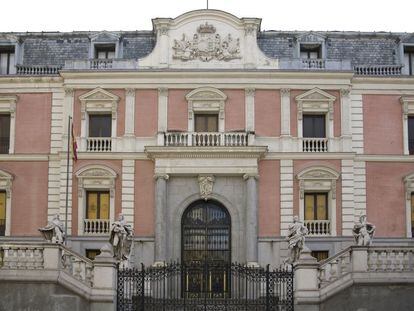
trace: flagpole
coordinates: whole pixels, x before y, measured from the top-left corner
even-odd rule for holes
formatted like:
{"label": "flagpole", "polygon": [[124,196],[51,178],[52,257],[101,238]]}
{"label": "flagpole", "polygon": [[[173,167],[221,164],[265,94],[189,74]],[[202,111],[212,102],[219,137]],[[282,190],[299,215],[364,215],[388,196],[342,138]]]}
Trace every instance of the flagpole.
{"label": "flagpole", "polygon": [[68,118],[67,144],[67,155],[66,176],[66,191],[65,212],[65,245],[67,245],[67,241],[68,221],[68,212],[69,186],[69,174],[70,154],[70,150],[71,122],[72,118],[70,115]]}

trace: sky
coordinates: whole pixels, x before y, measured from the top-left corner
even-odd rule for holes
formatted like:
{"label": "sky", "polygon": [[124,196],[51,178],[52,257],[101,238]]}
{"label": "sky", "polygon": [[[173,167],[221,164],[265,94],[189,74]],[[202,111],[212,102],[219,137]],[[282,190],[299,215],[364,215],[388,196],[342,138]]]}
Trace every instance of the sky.
{"label": "sky", "polygon": [[[364,31],[383,31],[414,32],[414,0],[329,0],[209,0],[209,8],[223,10],[240,17],[255,17],[262,18],[261,30],[265,30]],[[207,0],[65,0],[2,0],[0,7],[0,32],[44,31],[105,30],[111,31],[122,30],[152,30],[151,19],[157,17],[175,17],[187,11],[206,8]]]}

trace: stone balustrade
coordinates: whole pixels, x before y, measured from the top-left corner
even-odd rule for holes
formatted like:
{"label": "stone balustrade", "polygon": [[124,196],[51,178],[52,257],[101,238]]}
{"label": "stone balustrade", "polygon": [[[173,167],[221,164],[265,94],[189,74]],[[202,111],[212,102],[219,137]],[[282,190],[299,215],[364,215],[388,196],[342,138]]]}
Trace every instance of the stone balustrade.
{"label": "stone balustrade", "polygon": [[307,228],[309,233],[307,234],[314,236],[324,236],[329,235],[331,234],[330,221],[331,220],[306,220],[305,219],[304,224]]}
{"label": "stone balustrade", "polygon": [[19,75],[57,75],[59,74],[59,70],[61,70],[61,66],[52,66],[32,65],[16,65],[16,74]]}
{"label": "stone balustrade", "polygon": [[401,75],[402,73],[402,65],[362,65],[358,66],[354,66],[354,70],[355,74],[359,75],[370,76],[392,76]]}
{"label": "stone balustrade", "polygon": [[301,59],[302,63],[302,68],[305,69],[325,69],[325,59]]}
{"label": "stone balustrade", "polygon": [[62,252],[61,261],[62,269],[71,276],[88,286],[93,287],[93,275],[94,269],[92,261],[88,259],[77,254],[69,249],[65,248]]}
{"label": "stone balustrade", "polygon": [[1,269],[44,269],[44,247],[38,245],[24,244],[22,245],[4,245],[0,246],[1,251],[2,255],[2,262]]}
{"label": "stone balustrade", "polygon": [[86,152],[111,152],[112,150],[112,137],[87,137],[86,140]]}
{"label": "stone balustrade", "polygon": [[80,60],[69,60],[65,61],[64,69],[67,70],[115,70],[124,69],[129,70],[138,68],[138,61],[134,59],[82,59]]}
{"label": "stone balustrade", "polygon": [[380,271],[385,272],[414,272],[414,248],[404,247],[399,248],[391,247],[369,247],[368,252],[368,271],[376,272]]}
{"label": "stone balustrade", "polygon": [[164,142],[165,146],[192,146],[203,147],[218,146],[235,147],[239,147],[248,146],[248,133],[244,132],[228,132],[224,133],[216,132],[196,132],[192,133],[184,132],[169,132],[165,134]]}
{"label": "stone balustrade", "polygon": [[110,229],[110,220],[108,219],[84,219],[84,231],[83,231],[85,235],[95,235],[93,236],[100,235],[109,235]]}
{"label": "stone balustrade", "polygon": [[303,153],[304,152],[328,152],[328,147],[329,139],[327,138],[301,138],[301,144]]}
{"label": "stone balustrade", "polygon": [[329,283],[342,277],[351,271],[351,250],[352,249],[348,248],[329,258],[321,263],[319,267],[318,272],[319,287],[323,287]]}

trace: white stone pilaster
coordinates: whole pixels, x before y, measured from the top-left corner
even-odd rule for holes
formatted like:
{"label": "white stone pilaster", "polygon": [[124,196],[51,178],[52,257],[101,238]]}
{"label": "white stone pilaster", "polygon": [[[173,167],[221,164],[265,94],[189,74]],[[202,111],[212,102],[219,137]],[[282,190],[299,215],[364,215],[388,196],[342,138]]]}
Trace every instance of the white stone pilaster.
{"label": "white stone pilaster", "polygon": [[281,160],[280,163],[280,199],[281,200],[280,207],[281,218],[280,220],[281,236],[286,236],[288,227],[291,222],[292,224],[293,216],[293,164],[293,160]]}
{"label": "white stone pilaster", "polygon": [[135,227],[134,220],[134,193],[135,187],[134,189],[135,173],[135,160],[122,160],[122,201],[121,205],[122,209],[122,214],[124,215],[127,222]]}
{"label": "white stone pilaster", "polygon": [[[67,109],[71,112],[73,108],[73,90],[64,92],[54,90],[52,94],[51,125],[51,153],[58,153],[62,148],[62,143],[64,143],[64,140],[62,140],[62,134],[68,130],[66,129],[62,129],[62,124],[66,124],[67,129],[67,121],[62,123],[62,118],[65,117],[64,110]],[[68,108],[63,106],[68,102]]]}
{"label": "white stone pilaster", "polygon": [[258,176],[254,174],[246,174],[242,177],[246,180],[246,259],[248,265],[253,265],[258,263],[258,206],[257,185],[256,180]]}
{"label": "white stone pilaster", "polygon": [[290,134],[290,89],[282,89],[280,90],[281,102],[281,136],[289,136]]}
{"label": "white stone pilaster", "polygon": [[74,90],[69,88],[66,88],[64,94],[64,100],[62,112],[63,116],[63,122],[59,123],[61,124],[59,125],[64,127],[59,130],[61,134],[60,139],[61,143],[62,142],[60,146],[62,151],[66,151],[67,149],[68,122],[69,116],[73,117],[74,95]]}
{"label": "white stone pilaster", "polygon": [[135,89],[126,89],[125,110],[125,136],[134,136],[135,124]]}
{"label": "white stone pilaster", "polygon": [[366,215],[366,162],[362,161],[355,161],[354,164],[354,192],[355,208],[354,221],[358,221],[360,215]]}
{"label": "white stone pilaster", "polygon": [[246,123],[245,127],[247,132],[254,132],[255,130],[255,89],[253,88],[246,88],[245,91],[245,107]]}
{"label": "white stone pilaster", "polygon": [[163,145],[164,143],[164,134],[167,130],[168,126],[168,89],[166,88],[159,88],[158,91],[158,125],[157,132],[158,130],[157,144],[159,145]]}
{"label": "white stone pilaster", "polygon": [[169,176],[165,174],[158,174],[154,177],[156,181],[155,194],[155,264],[162,264],[166,259],[167,241],[167,237],[168,231],[166,227],[167,225],[167,212],[166,208],[167,200],[167,181],[169,178]]}
{"label": "white stone pilaster", "polygon": [[354,225],[355,206],[354,195],[354,160],[342,160],[341,163],[342,192],[342,210],[341,208],[342,216],[342,236],[352,236],[352,229]]}
{"label": "white stone pilaster", "polygon": [[354,94],[350,96],[351,102],[351,115],[352,117],[351,122],[352,144],[352,148],[355,153],[361,154],[364,152],[363,121],[363,110],[362,95],[354,95]]}
{"label": "white stone pilaster", "polygon": [[[60,190],[59,192],[60,200],[59,209],[60,219],[65,225],[66,215],[66,195],[67,173],[67,161],[66,154],[62,153],[63,157],[60,160]],[[72,159],[70,159],[69,164],[69,170],[68,168],[69,173],[68,194],[68,209],[67,228],[67,232],[69,236],[72,232],[72,223],[71,225],[72,219],[72,176],[71,172],[73,172],[73,166]],[[78,215],[78,219],[83,219],[85,215]]]}
{"label": "white stone pilaster", "polygon": [[60,214],[60,163],[59,159],[55,160],[51,159],[49,160],[48,177],[48,207],[47,214],[48,220],[52,220],[53,216],[56,214]]}

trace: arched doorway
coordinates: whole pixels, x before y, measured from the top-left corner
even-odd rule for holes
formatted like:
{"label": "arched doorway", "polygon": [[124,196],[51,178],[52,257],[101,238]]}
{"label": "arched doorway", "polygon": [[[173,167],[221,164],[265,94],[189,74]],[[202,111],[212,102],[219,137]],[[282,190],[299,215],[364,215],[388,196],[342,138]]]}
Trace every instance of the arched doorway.
{"label": "arched doorway", "polygon": [[231,263],[231,218],[226,208],[220,203],[214,200],[200,200],[191,204],[185,211],[182,217],[182,240],[181,244],[182,256],[182,262],[185,264],[201,263],[218,264],[224,264],[226,265]]}

